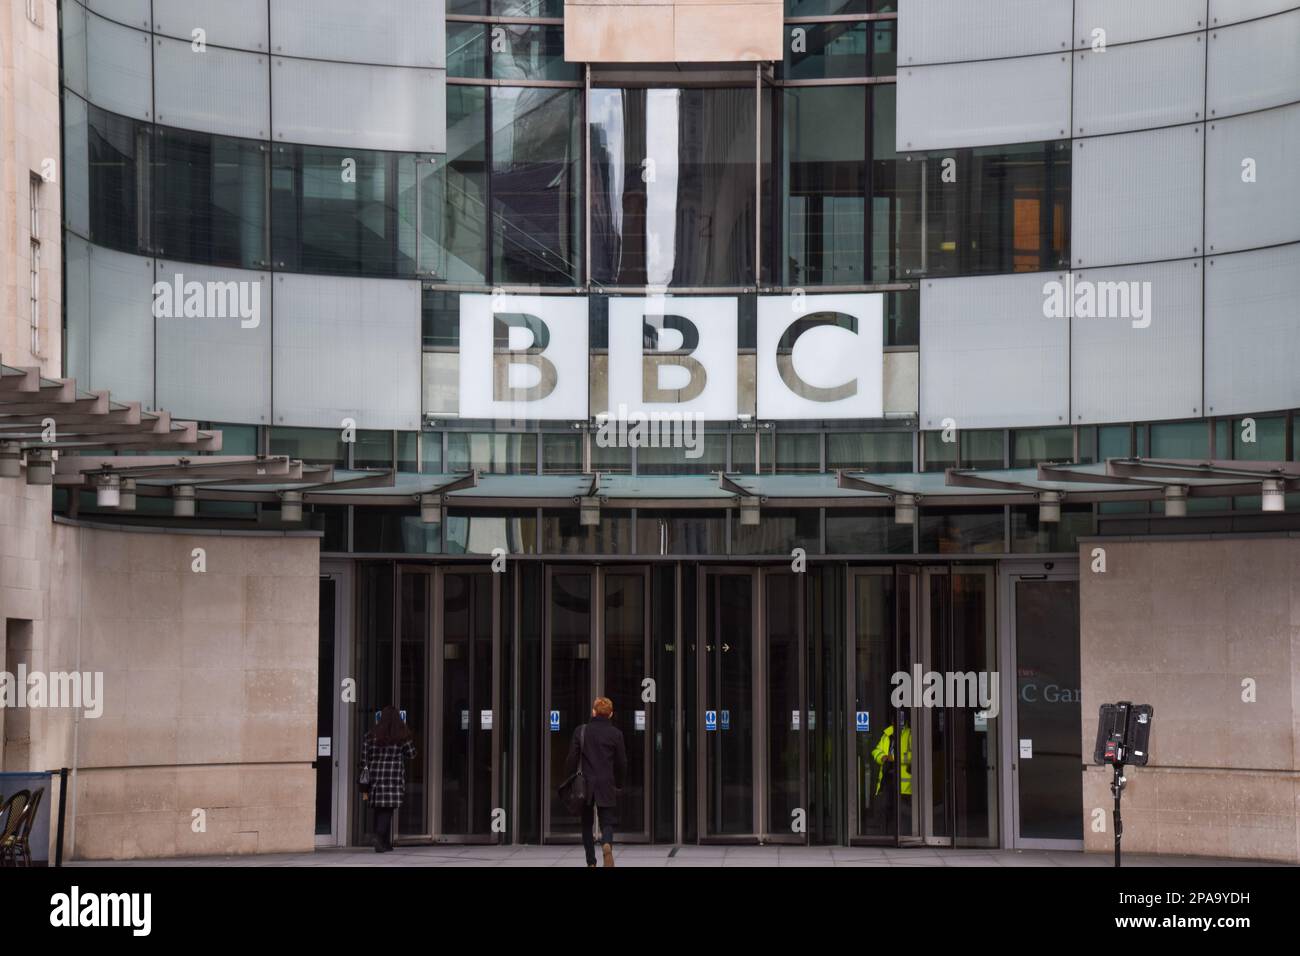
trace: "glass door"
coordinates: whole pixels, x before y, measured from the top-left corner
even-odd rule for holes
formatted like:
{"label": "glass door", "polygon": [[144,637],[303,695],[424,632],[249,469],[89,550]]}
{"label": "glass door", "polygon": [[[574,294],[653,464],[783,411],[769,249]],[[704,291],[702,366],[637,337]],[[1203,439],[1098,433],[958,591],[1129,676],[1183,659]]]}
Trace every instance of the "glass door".
{"label": "glass door", "polygon": [[1078,770],[1083,764],[1080,690],[1079,593],[1076,572],[1072,569],[1008,575],[1008,591],[1011,604],[1014,708],[1007,714],[1012,723],[1005,751],[1011,768],[1011,793],[1015,796],[1011,825],[1015,847],[1079,849],[1083,842],[1082,777]]}
{"label": "glass door", "polygon": [[702,638],[696,655],[698,700],[697,737],[704,745],[698,749],[697,782],[698,833],[702,842],[712,839],[759,838],[757,771],[761,742],[757,671],[759,623],[758,574],[755,569],[702,569],[698,632]]}
{"label": "glass door", "polygon": [[567,811],[556,790],[566,777],[566,765],[573,732],[590,719],[592,698],[592,641],[596,581],[594,570],[585,568],[548,567],[546,573],[547,612],[544,655],[544,683],[547,714],[545,751],[546,759],[544,838],[560,835],[576,837],[580,834],[580,819]]}
{"label": "glass door", "polygon": [[[437,766],[430,758],[430,724],[428,706],[429,675],[434,573],[431,567],[399,566],[397,578],[398,598],[398,626],[395,661],[397,695],[394,701],[413,737],[417,757],[406,764],[406,793],[396,815],[396,834],[403,839],[427,842],[432,836],[430,801],[431,767]],[[367,715],[366,730],[379,718],[377,712]]]}
{"label": "glass door", "polygon": [[503,831],[493,814],[499,805],[501,703],[499,680],[500,666],[498,605],[499,577],[488,569],[443,569],[438,574],[435,604],[439,610],[433,657],[433,686],[439,690],[432,737],[435,749],[433,762],[441,771],[433,792],[434,837],[441,842],[499,842]]}
{"label": "glass door", "polygon": [[762,682],[766,690],[763,706],[765,733],[763,776],[763,817],[765,824],[759,837],[765,842],[807,843],[808,839],[807,742],[815,717],[809,709],[806,692],[805,576],[787,571],[763,570],[763,619]]}

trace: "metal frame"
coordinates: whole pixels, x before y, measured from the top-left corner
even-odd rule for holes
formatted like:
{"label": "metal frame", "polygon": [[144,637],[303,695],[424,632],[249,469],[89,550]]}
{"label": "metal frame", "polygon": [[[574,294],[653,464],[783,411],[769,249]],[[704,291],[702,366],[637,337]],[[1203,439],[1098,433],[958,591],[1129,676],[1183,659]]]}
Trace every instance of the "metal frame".
{"label": "metal frame", "polygon": [[[430,831],[434,843],[461,844],[500,844],[504,835],[491,833],[447,834],[441,832],[442,784],[444,777],[443,751],[445,620],[445,578],[448,573],[476,577],[488,576],[491,583],[491,634],[492,650],[491,711],[493,715],[490,749],[491,768],[490,772],[493,810],[501,803],[501,784],[502,684],[505,677],[501,672],[502,644],[500,604],[501,597],[500,575],[492,572],[490,567],[438,566],[432,570],[431,634],[429,659],[427,668],[430,736],[428,771],[432,779],[429,788]],[[478,718],[471,707],[470,728]],[[471,788],[473,776],[471,751]],[[474,667],[472,654],[469,666]]]}
{"label": "metal frame", "polygon": [[[696,732],[696,792],[697,840],[699,844],[761,842],[766,796],[763,786],[763,729],[766,725],[766,695],[758,692],[764,687],[763,672],[764,620],[760,568],[756,566],[723,565],[698,568],[697,575],[696,610],[697,615],[695,728]],[[753,776],[753,817],[748,831],[735,834],[711,834],[708,820],[709,748],[704,720],[708,691],[708,639],[715,631],[707,619],[709,579],[726,575],[748,577],[751,583],[751,691],[754,701],[753,719],[756,730],[751,740]]]}
{"label": "metal frame", "polygon": [[795,573],[787,567],[764,566],[759,568],[759,590],[757,599],[762,627],[755,634],[760,665],[756,671],[757,690],[756,699],[761,701],[762,724],[758,728],[760,759],[756,765],[756,788],[758,792],[758,835],[760,843],[774,843],[808,845],[809,837],[807,827],[802,835],[772,829],[769,794],[771,787],[773,769],[770,764],[773,724],[770,695],[770,646],[767,609],[768,581],[774,577],[792,577],[796,587],[796,617],[798,660],[797,690],[800,725],[798,733],[799,765],[798,773],[799,807],[808,812],[809,717],[808,680],[807,574]]}
{"label": "metal frame", "polygon": [[1002,847],[1022,849],[1079,850],[1083,848],[1083,840],[1066,840],[1021,838],[1019,822],[1020,811],[1018,742],[1020,737],[1018,706],[1019,694],[1017,669],[1018,637],[1016,622],[1016,584],[1022,580],[1079,582],[1078,561],[1036,561],[1003,562],[999,567],[998,582],[1001,613],[999,617],[999,667],[1002,673],[1001,699],[1004,703],[1000,719],[1004,721],[1000,751],[1002,762],[1000,781],[1003,798],[1000,802],[1000,830]]}
{"label": "metal frame", "polygon": [[[605,583],[612,569],[591,563],[588,557],[578,563],[547,563],[543,577],[542,698],[544,708],[550,710],[553,669],[552,615],[551,604],[553,578],[557,571],[566,574],[587,574],[591,583],[590,641],[588,699],[604,694],[606,650],[605,641]],[[643,749],[643,829],[635,832],[616,830],[615,839],[622,843],[648,843],[652,841],[653,825],[653,752],[654,702],[646,702],[646,745]],[[551,780],[550,759],[550,737],[554,732],[544,720],[541,724],[541,842],[561,844],[578,842],[582,835],[556,832],[551,829],[549,796],[559,782]],[[616,564],[611,572],[620,575],[640,574],[643,590],[642,652],[647,670],[653,670],[652,641],[652,582],[649,564],[634,562]],[[576,727],[566,729],[571,733]]]}
{"label": "metal frame", "polygon": [[[340,704],[335,706],[332,727],[331,759],[333,763],[332,776],[332,833],[315,835],[315,845],[327,847],[348,845],[348,825],[352,792],[352,754],[349,710]],[[344,676],[350,672],[353,648],[353,583],[352,562],[323,560],[320,567],[320,577],[334,582],[335,598],[334,669],[332,686],[339,689]]]}

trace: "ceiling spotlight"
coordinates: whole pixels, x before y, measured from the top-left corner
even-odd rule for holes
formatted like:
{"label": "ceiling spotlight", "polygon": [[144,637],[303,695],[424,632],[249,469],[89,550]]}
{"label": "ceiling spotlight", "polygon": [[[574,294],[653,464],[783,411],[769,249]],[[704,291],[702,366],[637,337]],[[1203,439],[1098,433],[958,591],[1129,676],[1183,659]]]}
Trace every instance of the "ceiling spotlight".
{"label": "ceiling spotlight", "polygon": [[1262,512],[1280,513],[1285,511],[1285,497],[1283,481],[1275,479],[1267,479],[1262,482]]}
{"label": "ceiling spotlight", "polygon": [[303,521],[303,496],[301,491],[285,491],[280,493],[281,505],[281,522],[296,523]]}
{"label": "ceiling spotlight", "polygon": [[102,474],[95,477],[96,497],[96,505],[101,508],[119,508],[121,501],[121,478],[114,474]]}
{"label": "ceiling spotlight", "polygon": [[191,518],[195,516],[196,510],[196,497],[194,485],[177,485],[173,490],[173,516],[179,518]]}
{"label": "ceiling spotlight", "polygon": [[915,523],[917,500],[917,496],[909,494],[896,494],[893,499],[895,508],[894,517],[895,523],[899,525],[911,525]]}

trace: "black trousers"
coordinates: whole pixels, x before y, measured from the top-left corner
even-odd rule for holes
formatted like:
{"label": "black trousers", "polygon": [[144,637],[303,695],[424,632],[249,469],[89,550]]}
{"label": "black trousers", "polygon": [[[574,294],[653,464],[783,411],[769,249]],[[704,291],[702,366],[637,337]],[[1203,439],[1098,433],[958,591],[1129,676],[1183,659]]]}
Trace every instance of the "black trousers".
{"label": "black trousers", "polygon": [[583,844],[588,865],[596,864],[596,857],[593,836],[593,824],[598,817],[601,833],[601,844],[612,844],[614,831],[618,821],[617,807],[613,806],[596,807],[594,803],[586,806],[583,811],[581,827]]}
{"label": "black trousers", "polygon": [[391,848],[392,820],[396,808],[392,807],[374,807],[376,839],[379,845],[386,848]]}

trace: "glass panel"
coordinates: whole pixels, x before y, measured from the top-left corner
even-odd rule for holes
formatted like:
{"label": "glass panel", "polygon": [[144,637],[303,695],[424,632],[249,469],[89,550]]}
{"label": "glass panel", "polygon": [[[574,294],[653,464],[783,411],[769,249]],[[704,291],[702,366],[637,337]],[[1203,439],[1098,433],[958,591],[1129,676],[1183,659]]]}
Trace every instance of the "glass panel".
{"label": "glass panel", "polygon": [[[785,14],[787,18],[860,14],[871,12],[872,0],[785,0]],[[882,0],[874,0],[876,4]]]}
{"label": "glass panel", "polygon": [[[922,165],[920,161],[899,156],[895,149],[896,87],[891,83],[871,87],[871,192],[872,196],[870,240],[871,246],[871,282],[886,282],[906,280],[917,270],[921,258],[922,224]],[[919,316],[919,301],[916,310]]]}
{"label": "glass panel", "polygon": [[865,267],[865,122],[866,88],[858,85],[786,89],[784,94],[786,193],[784,198],[786,283],[793,286],[863,283]]}
{"label": "glass panel", "polygon": [[550,722],[549,743],[550,777],[549,821],[551,832],[578,833],[580,828],[579,818],[568,813],[556,790],[566,778],[566,763],[574,731],[589,720],[591,709],[591,684],[592,574],[584,572],[556,573],[551,577],[550,655],[550,681],[547,709],[559,720]]}
{"label": "glass panel", "polygon": [[920,301],[919,290],[902,291],[885,293],[885,346],[890,347],[919,347]]}
{"label": "glass panel", "polygon": [[639,509],[637,517],[637,553],[654,555],[693,554],[721,555],[726,553],[725,514],[718,511],[688,510],[658,512]]}
{"label": "glass panel", "polygon": [[[754,833],[753,607],[752,578],[747,574],[712,574],[707,577],[705,679],[702,691],[702,708],[705,712],[706,806],[706,836]],[[707,712],[715,713],[715,730],[708,730]]]}
{"label": "glass panel", "polygon": [[[951,812],[952,776],[950,772],[951,714],[947,708],[933,708],[924,716],[918,714],[914,697],[910,717],[912,723],[924,726],[918,719],[929,722],[928,753],[922,732],[922,760],[929,758],[929,793],[921,793],[921,800],[928,802],[930,832],[924,836],[951,837]],[[911,663],[921,665],[923,671],[945,672],[952,669],[950,622],[952,600],[947,574],[925,575],[928,583],[928,627],[919,634],[916,649],[918,653]]]}
{"label": "glass panel", "polygon": [[452,835],[486,834],[490,830],[493,805],[492,768],[492,740],[495,717],[485,722],[484,713],[494,711],[492,608],[492,581],[486,574],[446,574],[443,579],[442,719],[441,833]]}
{"label": "glass panel", "polygon": [[[755,432],[741,433],[731,435],[731,472],[744,474],[772,473],[775,454],[775,444],[773,432],[768,431],[757,432],[758,444],[756,449]],[[761,457],[761,470],[755,459],[756,450]]]}
{"label": "glass panel", "polygon": [[[994,630],[992,624],[992,574],[954,570],[952,574],[952,670],[969,677],[963,690],[967,703],[966,707],[954,707],[951,740],[953,751],[953,792],[956,842],[970,844],[989,845],[997,843],[997,735],[1000,718],[983,711],[982,700],[992,701],[996,692],[987,683],[997,671]],[[935,765],[940,765],[940,756],[935,753]],[[949,667],[935,667],[945,672]]]}
{"label": "glass panel", "polygon": [[1041,462],[1067,462],[1072,460],[1074,455],[1073,429],[1067,427],[1020,431],[1012,432],[1013,447],[1012,468],[1032,468]]}
{"label": "glass panel", "polygon": [[543,540],[542,551],[546,554],[600,555],[629,554],[632,549],[632,519],[630,511],[614,511],[602,506],[599,525],[580,525],[578,509],[544,511],[542,528]]}
{"label": "glass panel", "polygon": [[614,473],[630,473],[632,469],[632,461],[631,449],[627,447],[607,446],[603,447],[593,440],[590,449],[592,471]]}
{"label": "glass panel", "polygon": [[[373,726],[375,712],[395,701],[394,668],[394,567],[387,563],[366,563],[358,565],[359,581],[359,625],[358,644],[361,673],[359,683],[361,694],[353,714],[352,735],[356,741]],[[354,841],[364,843],[374,839],[373,811],[364,811],[354,814]]]}
{"label": "glass panel", "polygon": [[393,433],[388,431],[376,431],[358,430],[353,448],[353,467],[358,468],[376,468],[391,469],[393,465]]}
{"label": "glass panel", "polygon": [[503,17],[529,17],[557,19],[563,17],[563,0],[491,0],[491,15]]}
{"label": "glass panel", "polygon": [[592,89],[589,106],[592,173],[592,277],[601,283],[634,285],[737,286],[754,284],[755,103],[753,89]]}
{"label": "glass panel", "polygon": [[270,455],[275,456],[286,455],[293,459],[315,464],[332,464],[338,467],[347,467],[347,449],[339,430],[302,428],[276,427],[271,429],[270,442]]}
{"label": "glass panel", "polygon": [[265,266],[266,186],[267,146],[259,142],[159,127],[155,135],[152,167],[153,241],[159,255],[186,261],[252,269]]}
{"label": "glass panel", "polygon": [[870,74],[875,77],[891,76],[896,74],[897,66],[897,21],[875,21],[871,26],[871,53]]}
{"label": "glass panel", "polygon": [[801,644],[801,619],[800,578],[793,574],[765,574],[768,727],[767,732],[768,762],[768,831],[774,835],[791,833],[792,815],[797,809],[805,809],[801,796],[801,741],[806,728],[807,714],[800,696]]}
{"label": "glass panel", "polygon": [[508,284],[576,285],[579,274],[579,223],[583,213],[580,189],[579,90],[532,88],[493,88],[491,92],[492,114],[492,250],[493,282]]}
{"label": "glass panel", "polygon": [[488,254],[486,138],[487,132],[486,90],[480,87],[447,85],[447,153],[438,162],[420,162],[421,239],[419,252],[421,273],[454,282],[486,282]]}
{"label": "glass panel", "polygon": [[420,439],[421,471],[427,474],[443,474],[442,447],[443,433],[437,432],[423,432]]}
{"label": "glass panel", "polygon": [[1112,458],[1125,458],[1131,455],[1131,428],[1125,424],[1118,426],[1102,426],[1098,428],[1098,452],[1097,457],[1100,462]]}
{"label": "glass panel", "polygon": [[583,469],[583,437],[581,433],[549,433],[542,435],[543,462],[542,469],[544,474],[582,473]]}
{"label": "glass panel", "polygon": [[827,554],[910,554],[913,550],[913,528],[909,525],[900,525],[895,522],[892,508],[862,509],[827,508],[826,513],[826,544]]}
{"label": "glass panel", "polygon": [[636,451],[637,474],[702,474],[725,470],[726,436],[719,434],[699,435],[700,429],[692,426],[690,432],[681,433],[693,439],[694,447],[638,447]]}
{"label": "glass panel", "polygon": [[964,510],[949,508],[924,508],[920,509],[919,545],[921,553],[1002,553],[1004,546],[1004,515],[1002,507]]}
{"label": "glass panel", "polygon": [[[1070,155],[1063,143],[1049,142],[1010,146],[985,147],[935,152],[913,161],[925,163],[927,242],[922,259],[907,263],[912,272],[935,276],[1044,271],[1064,265],[1068,258],[1070,191]],[[944,172],[947,160],[955,160],[955,181]]]}
{"label": "glass panel", "polygon": [[400,509],[388,507],[354,507],[353,551],[364,553],[398,553],[429,554],[441,552],[442,525],[438,522],[424,524],[417,509]]}
{"label": "glass panel", "polygon": [[[893,576],[886,574],[856,574],[851,576],[853,604],[854,745],[857,837],[889,837],[895,835],[897,803],[900,787],[910,815],[912,773],[910,727],[896,728],[890,697],[893,686],[891,678],[896,669],[894,659],[894,595]],[[901,738],[903,759],[898,759]],[[897,770],[902,767],[901,784]]]}
{"label": "glass panel", "polygon": [[[957,463],[958,442],[954,437],[952,432],[931,431],[922,433],[924,457],[924,472],[931,472],[942,471],[949,467],[955,467]],[[944,441],[945,433],[952,440]]]}
{"label": "glass panel", "polygon": [[459,340],[460,298],[462,293],[441,290],[437,286],[425,283],[422,287],[421,306],[422,334],[423,344],[426,349],[449,348],[458,348]]}
{"label": "glass panel", "polygon": [[1039,510],[1037,506],[1013,506],[1011,514],[1012,551],[1017,553],[1048,552],[1070,552],[1076,550],[1077,537],[1094,534],[1092,505],[1063,505],[1061,509],[1061,521],[1053,523],[1041,523],[1038,517]]}
{"label": "glass panel", "polygon": [[912,471],[912,432],[893,432],[828,434],[828,470],[845,469],[872,472],[895,473]]}
{"label": "glass panel", "polygon": [[1209,451],[1209,430],[1205,421],[1174,423],[1159,423],[1150,425],[1151,458],[1187,459],[1191,458],[1208,459]]}
{"label": "glass panel", "polygon": [[797,80],[867,76],[868,22],[846,22],[787,24],[785,30],[785,54],[783,75],[786,79]]}
{"label": "glass panel", "polygon": [[967,468],[1000,469],[1004,467],[1004,457],[1005,435],[1000,429],[987,431],[962,431],[960,435],[962,465]]}
{"label": "glass panel", "polygon": [[776,471],[786,473],[817,473],[821,471],[821,434],[816,432],[804,433],[777,433],[775,442],[776,456]]}
{"label": "glass panel", "polygon": [[113,249],[134,253],[143,250],[139,227],[147,192],[141,180],[146,167],[150,126],[88,106],[89,222],[90,240]]}
{"label": "glass panel", "polygon": [[447,76],[459,78],[480,78],[486,76],[486,58],[488,27],[484,24],[457,22],[447,22]]}
{"label": "glass panel", "polygon": [[549,80],[576,80],[580,78],[580,66],[575,63],[566,63],[564,57],[564,27],[560,25],[529,26],[518,24],[498,24],[492,26],[493,50],[491,57],[493,77],[498,79]]}
{"label": "glass panel", "polygon": [[446,13],[452,15],[477,16],[486,16],[488,12],[488,5],[487,0],[447,0]]}
{"label": "glass panel", "polygon": [[1232,458],[1240,460],[1281,461],[1286,458],[1286,421],[1285,417],[1264,418],[1260,417],[1247,420],[1235,420],[1232,425]]}
{"label": "glass panel", "polygon": [[222,455],[254,455],[258,454],[257,426],[249,425],[236,425],[220,423],[206,423],[200,426],[204,429],[216,429],[222,432]]}
{"label": "glass panel", "polygon": [[447,519],[446,538],[446,553],[490,554],[495,548],[503,548],[507,554],[532,554],[537,552],[537,522],[535,510],[515,512],[494,512],[475,510],[460,512],[449,512]]}
{"label": "glass panel", "polygon": [[646,789],[645,769],[648,725],[643,719],[637,727],[636,713],[647,706],[641,701],[642,681],[649,673],[646,655],[646,577],[642,572],[626,573],[609,572],[605,577],[604,660],[605,674],[602,694],[614,702],[613,723],[623,732],[628,762],[626,782],[619,800],[619,831],[638,834],[647,828],[645,813]]}
{"label": "glass panel", "polygon": [[353,275],[412,276],[416,274],[416,220],[417,214],[416,159],[413,155],[367,150],[277,144],[272,154],[272,249],[276,267],[290,271]]}
{"label": "glass panel", "polygon": [[449,432],[447,436],[447,468],[449,472],[464,472],[475,468],[484,473],[513,474],[535,474],[537,469],[537,435],[517,433],[483,433]]}
{"label": "glass panel", "polygon": [[1070,581],[1018,581],[1016,585],[1016,632],[1017,716],[1018,738],[1032,741],[1032,758],[1021,757],[1017,764],[1019,836],[1025,839],[1083,840],[1082,777],[1077,771],[1083,762],[1082,744],[1078,582]]}
{"label": "glass panel", "polygon": [[399,699],[394,703],[405,712],[406,724],[414,736],[416,758],[406,763],[406,792],[397,815],[397,831],[404,835],[422,835],[430,832],[427,815],[428,793],[426,786],[427,767],[423,731],[426,726],[426,690],[427,644],[429,632],[429,575],[402,573],[401,578]]}
{"label": "glass panel", "polygon": [[734,554],[780,554],[789,555],[794,548],[803,548],[807,554],[820,554],[820,513],[818,509],[812,508],[781,510],[761,508],[759,525],[741,525],[738,515],[733,518]]}
{"label": "glass panel", "polygon": [[416,472],[419,468],[419,459],[417,447],[417,432],[398,432],[396,436],[397,442],[397,467],[399,471]]}
{"label": "glass panel", "polygon": [[[341,741],[334,740],[335,662],[335,596],[336,580],[322,577],[319,589],[319,609],[317,738],[331,739],[333,747],[341,746]],[[334,760],[316,760],[316,797],[315,834],[326,835],[333,833]]]}

